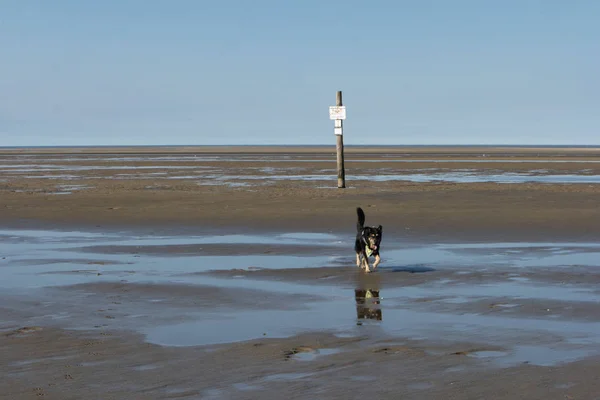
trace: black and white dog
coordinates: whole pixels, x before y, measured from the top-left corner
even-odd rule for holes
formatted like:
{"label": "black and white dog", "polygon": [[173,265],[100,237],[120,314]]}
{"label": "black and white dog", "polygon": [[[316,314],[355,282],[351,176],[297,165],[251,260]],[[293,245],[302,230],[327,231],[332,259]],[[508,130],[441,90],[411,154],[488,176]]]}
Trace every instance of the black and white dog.
{"label": "black and white dog", "polygon": [[374,270],[381,261],[380,254],[380,245],[382,237],[382,226],[374,227],[364,226],[365,220],[365,215],[362,209],[358,206],[357,211],[358,216],[357,229],[357,234],[355,244],[356,260],[356,264],[367,272],[371,272],[368,259],[370,256],[374,256],[375,260],[372,266]]}

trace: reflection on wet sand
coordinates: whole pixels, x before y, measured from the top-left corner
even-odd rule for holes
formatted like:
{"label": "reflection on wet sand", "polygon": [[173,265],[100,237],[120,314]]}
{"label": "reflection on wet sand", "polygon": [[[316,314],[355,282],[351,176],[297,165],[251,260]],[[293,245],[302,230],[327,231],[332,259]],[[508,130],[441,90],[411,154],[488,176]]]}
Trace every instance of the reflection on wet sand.
{"label": "reflection on wet sand", "polygon": [[382,311],[380,307],[380,303],[379,290],[365,289],[355,289],[355,296],[357,316],[357,325],[362,325],[365,319],[381,321],[382,319]]}

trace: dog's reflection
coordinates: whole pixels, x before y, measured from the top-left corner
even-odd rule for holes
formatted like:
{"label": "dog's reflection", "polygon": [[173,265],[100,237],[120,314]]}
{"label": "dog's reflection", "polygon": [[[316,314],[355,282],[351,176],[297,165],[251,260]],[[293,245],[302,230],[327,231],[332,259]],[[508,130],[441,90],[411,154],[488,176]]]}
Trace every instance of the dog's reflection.
{"label": "dog's reflection", "polygon": [[382,321],[382,311],[380,307],[380,303],[379,290],[367,289],[355,289],[355,296],[357,316],[357,324],[362,326],[363,320],[373,320]]}

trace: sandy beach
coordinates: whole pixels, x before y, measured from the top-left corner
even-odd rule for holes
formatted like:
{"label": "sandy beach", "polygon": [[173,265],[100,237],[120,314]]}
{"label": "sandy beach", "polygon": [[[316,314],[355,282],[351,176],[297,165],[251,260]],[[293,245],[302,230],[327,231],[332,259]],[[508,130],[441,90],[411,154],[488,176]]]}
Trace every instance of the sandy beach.
{"label": "sandy beach", "polygon": [[0,162],[3,205],[0,209],[0,218],[11,226],[71,226],[84,225],[109,229],[133,227],[198,231],[204,230],[287,231],[292,227],[297,230],[318,232],[345,231],[354,227],[354,208],[361,205],[373,218],[387,221],[386,233],[409,239],[438,239],[524,240],[551,236],[556,239],[584,239],[597,237],[600,215],[597,205],[598,185],[594,184],[600,172],[600,154],[599,150],[549,149],[513,149],[512,155],[505,149],[465,149],[428,148],[426,154],[423,149],[400,148],[377,154],[368,148],[349,151],[346,158],[347,190],[337,190],[334,156],[323,149],[307,154],[305,148],[288,150],[265,148],[251,152],[238,148],[217,152],[218,148],[205,153],[133,153],[135,149],[123,150],[119,153],[87,154],[82,149],[63,155],[41,153],[37,154],[5,153]]}
{"label": "sandy beach", "polygon": [[[387,399],[598,399],[600,348],[600,206],[600,148],[430,147],[348,147],[346,157],[347,189],[336,189],[334,147],[167,147],[147,148],[0,149],[0,353],[0,398],[13,399],[256,399],[378,398]],[[372,274],[361,273],[354,264],[353,244],[357,206],[364,207],[368,224],[383,224],[382,265]]]}

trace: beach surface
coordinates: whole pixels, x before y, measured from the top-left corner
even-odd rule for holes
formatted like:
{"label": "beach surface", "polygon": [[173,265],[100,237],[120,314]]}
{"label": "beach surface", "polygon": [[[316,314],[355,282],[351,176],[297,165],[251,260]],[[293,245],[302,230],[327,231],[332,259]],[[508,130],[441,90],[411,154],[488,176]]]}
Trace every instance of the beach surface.
{"label": "beach surface", "polygon": [[[418,147],[348,147],[346,154],[346,189],[337,189],[334,147],[236,147],[0,149],[0,353],[0,399],[171,399],[387,398],[420,399],[599,399],[600,349],[600,148]],[[368,225],[383,225],[382,264],[373,274],[361,273],[354,264],[353,246],[357,205],[365,210]]]}

